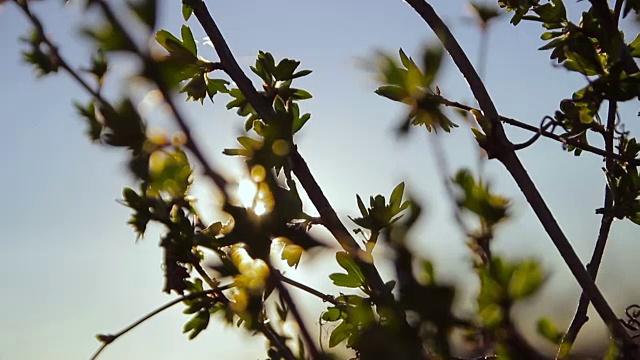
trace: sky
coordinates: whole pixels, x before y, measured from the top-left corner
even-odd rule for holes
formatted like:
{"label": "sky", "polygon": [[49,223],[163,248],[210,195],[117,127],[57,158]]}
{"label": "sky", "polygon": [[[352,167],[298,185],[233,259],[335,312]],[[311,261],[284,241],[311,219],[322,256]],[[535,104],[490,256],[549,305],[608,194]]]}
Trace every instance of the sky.
{"label": "sky", "polygon": [[[18,40],[28,29],[26,18],[13,6],[6,4],[0,9],[0,93],[0,125],[5,136],[0,143],[1,185],[5,205],[0,208],[0,294],[0,359],[88,359],[98,347],[94,334],[115,332],[172,298],[161,292],[163,284],[157,227],[139,241],[126,223],[131,212],[117,202],[123,187],[134,184],[125,167],[126,153],[90,143],[71,102],[89,99],[64,73],[38,79],[19,58],[24,46]],[[438,279],[460,285],[458,303],[469,304],[477,287],[471,275],[470,255],[456,226],[433,159],[426,130],[417,128],[406,139],[397,138],[393,132],[406,109],[372,93],[378,83],[360,63],[383,51],[395,54],[400,47],[416,58],[435,37],[415,12],[403,1],[363,0],[339,1],[245,0],[214,2],[208,6],[242,67],[247,70],[259,50],[271,51],[276,58],[293,57],[314,73],[296,83],[315,96],[299,105],[313,116],[298,137],[298,146],[329,200],[343,219],[358,213],[354,195],[389,194],[395,185],[405,180],[408,192],[423,202],[427,213],[413,233],[412,249],[435,262]],[[542,27],[525,23],[513,28],[505,15],[491,26],[485,83],[501,114],[535,125],[558,108],[559,101],[586,84],[584,78],[552,66],[547,52],[540,52]],[[577,158],[563,151],[558,143],[543,139],[518,154],[577,252],[585,262],[590,256],[600,220],[593,210],[601,206],[604,186],[603,159],[586,153]],[[494,160],[485,164],[485,176],[495,191],[513,200],[512,221],[500,228],[493,251],[512,260],[530,256],[541,261],[550,276],[541,294],[516,308],[520,327],[531,334],[538,316],[552,317],[563,330],[571,319],[580,290],[505,169]],[[112,344],[100,359],[149,359],[200,358],[241,359],[264,358],[264,341],[212,320],[207,331],[191,342],[181,331],[187,319],[178,306],[160,315]],[[640,269],[636,224],[618,220],[614,225],[599,278],[602,291],[620,315],[627,304],[640,302],[640,288],[633,277]],[[242,176],[241,160],[224,157],[220,151],[233,146],[244,121],[225,109],[222,97],[213,105],[183,104],[197,141],[207,150],[207,156],[230,178]],[[98,17],[82,13],[77,5],[62,5],[62,0],[33,3],[33,11],[42,17],[48,34],[77,68],[88,62],[90,43],[77,35],[77,30]],[[478,56],[480,35],[462,0],[431,2],[474,62]],[[476,168],[477,151],[467,126],[441,137],[450,169]],[[330,279],[316,275],[338,270],[331,255],[312,258],[304,257],[300,270],[287,273],[324,291],[331,291]],[[473,96],[448,57],[436,82],[445,97],[473,105]],[[179,2],[162,1],[158,27],[178,33],[183,22]],[[112,96],[133,93],[130,83],[117,81],[136,65],[118,56],[108,94]],[[324,304],[320,300],[294,291],[295,299],[305,304],[308,324],[319,332],[318,318]],[[193,189],[201,212],[213,215],[216,202],[205,185]],[[581,343],[604,341],[602,327],[594,313]],[[199,42],[199,55],[216,61],[214,50],[204,44],[204,33],[193,19],[188,22]],[[625,105],[619,112],[633,136],[640,128],[632,121],[638,109],[637,103]],[[589,3],[566,1],[574,22]],[[153,126],[170,127],[160,108],[152,111]],[[506,132],[514,142],[525,140],[530,134],[507,126]],[[638,27],[627,27],[629,37],[635,36]],[[383,276],[391,277],[390,269],[382,264]]]}

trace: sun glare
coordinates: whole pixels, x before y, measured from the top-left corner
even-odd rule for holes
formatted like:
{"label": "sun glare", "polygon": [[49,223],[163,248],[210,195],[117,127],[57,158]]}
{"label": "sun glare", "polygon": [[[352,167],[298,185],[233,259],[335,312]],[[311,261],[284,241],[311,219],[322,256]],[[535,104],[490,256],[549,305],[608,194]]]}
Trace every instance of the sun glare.
{"label": "sun glare", "polygon": [[236,195],[242,206],[252,210],[254,214],[260,216],[270,212],[273,206],[273,200],[267,185],[263,183],[257,184],[249,178],[239,181]]}
{"label": "sun glare", "polygon": [[237,195],[240,201],[244,207],[249,208],[253,207],[255,198],[257,194],[258,190],[257,186],[254,182],[249,179],[241,179],[238,184]]}

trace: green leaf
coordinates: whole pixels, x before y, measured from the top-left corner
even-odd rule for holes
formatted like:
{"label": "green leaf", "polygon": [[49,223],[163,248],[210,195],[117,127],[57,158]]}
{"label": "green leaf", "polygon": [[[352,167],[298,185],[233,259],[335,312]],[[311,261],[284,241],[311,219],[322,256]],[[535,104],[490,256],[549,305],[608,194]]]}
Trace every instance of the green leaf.
{"label": "green leaf", "polygon": [[510,298],[514,300],[514,301],[522,299],[536,292],[542,284],[544,280],[544,275],[538,263],[532,260],[529,260],[519,264],[512,273],[509,283],[508,291]]}
{"label": "green leaf", "polygon": [[289,79],[284,79],[287,80],[291,80],[302,77],[308,75],[312,73],[312,70],[302,70],[293,74]]}
{"label": "green leaf", "polygon": [[190,18],[193,12],[193,8],[187,4],[183,2],[182,7],[182,12],[183,18],[186,22]]}
{"label": "green leaf", "polygon": [[384,85],[375,90],[376,94],[387,98],[394,101],[402,102],[409,96],[405,88],[393,85]]}
{"label": "green leaf", "polygon": [[348,274],[354,276],[358,279],[363,283],[365,282],[365,278],[360,268],[351,257],[348,253],[344,252],[337,252],[336,255],[336,259],[338,263],[342,268],[346,270]]}
{"label": "green leaf", "polygon": [[292,96],[291,98],[295,100],[304,100],[312,98],[312,94],[307,91],[302,89],[293,89],[293,88],[290,90],[294,91]]}
{"label": "green leaf", "polygon": [[345,321],[344,321],[335,328],[332,332],[330,336],[329,343],[329,347],[331,348],[336,346],[351,336],[352,332],[352,326]]}
{"label": "green leaf", "polygon": [[190,28],[186,25],[181,26],[181,33],[183,41],[182,42],[184,47],[190,51],[194,56],[197,56],[197,47],[192,33]]}
{"label": "green leaf", "polygon": [[640,34],[638,34],[634,40],[628,45],[630,52],[631,56],[640,58]]}
{"label": "green leaf", "polygon": [[281,81],[290,80],[294,72],[300,64],[300,62],[295,60],[285,58],[280,61],[276,67],[274,72],[274,76],[277,81]]}
{"label": "green leaf", "polygon": [[563,335],[551,320],[547,318],[540,318],[537,323],[537,332],[546,339],[554,344],[558,345],[562,341]]}
{"label": "green leaf", "polygon": [[342,318],[342,311],[336,307],[332,307],[322,314],[322,319],[326,321],[332,321],[330,322],[336,321]]}
{"label": "green leaf", "polygon": [[402,198],[404,193],[405,184],[402,182],[396,186],[393,191],[390,197],[389,205],[393,211],[398,211],[402,202]]}
{"label": "green leaf", "polygon": [[305,124],[309,119],[310,119],[311,115],[310,113],[306,113],[299,118],[295,118],[292,124],[292,133],[294,134],[298,132]]}
{"label": "green leaf", "polygon": [[334,273],[329,275],[330,279],[332,280],[334,285],[344,287],[353,288],[357,288],[363,286],[363,282],[354,276],[349,274]]}

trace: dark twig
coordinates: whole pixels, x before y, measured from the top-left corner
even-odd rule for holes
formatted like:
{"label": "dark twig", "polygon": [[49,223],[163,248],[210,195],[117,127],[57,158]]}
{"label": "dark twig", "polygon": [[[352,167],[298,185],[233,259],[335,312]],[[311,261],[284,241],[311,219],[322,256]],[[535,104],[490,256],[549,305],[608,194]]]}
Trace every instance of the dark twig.
{"label": "dark twig", "polygon": [[[499,120],[503,123],[536,133],[532,139],[536,140],[541,136],[557,141],[565,145],[569,145],[587,152],[602,156],[606,158],[610,158],[633,165],[640,166],[640,159],[632,159],[616,153],[607,151],[590,145],[579,142],[574,139],[565,137],[555,134],[551,131],[546,131],[546,127],[538,127],[507,117],[500,115]],[[453,107],[463,110],[468,111],[474,110],[475,108],[458,102],[449,100],[441,96],[433,95],[429,95],[435,100],[446,106]],[[604,129],[596,132],[605,133]],[[517,150],[518,146],[513,145]]]}
{"label": "dark twig", "polygon": [[104,343],[91,358],[91,360],[95,360],[105,348],[119,338],[151,318],[177,304],[182,302],[210,295],[215,295],[211,300],[215,300],[220,296],[222,291],[229,289],[232,285],[224,285],[216,288],[199,292],[195,292],[178,298],[160,307],[146,315],[126,328],[115,334],[109,335],[99,335],[98,338]]}
{"label": "dark twig", "polygon": [[341,306],[346,305],[336,300],[335,297],[321,292],[306,285],[298,282],[283,275],[283,274],[276,270],[274,272],[280,279],[284,283],[286,283],[300,289],[321,299],[325,302],[328,302],[336,306]]}
{"label": "dark twig", "polygon": [[[591,259],[587,267],[590,276],[595,280],[603,257],[606,244],[614,218],[610,213],[613,206],[613,195],[608,185],[605,185],[604,213],[603,213],[597,240]],[[577,337],[581,329],[588,320],[587,312],[590,301],[583,292],[580,297],[577,310],[569,327],[561,342],[556,358],[563,358],[570,354],[571,348]],[[609,104],[607,120],[607,130],[604,135],[605,141],[605,147],[607,152],[613,152],[614,148],[614,134],[616,122],[617,104],[615,101],[610,101]],[[614,165],[612,157],[607,157],[605,166],[607,171],[611,171]]]}
{"label": "dark twig", "polygon": [[497,158],[508,170],[525,196],[538,218],[574,276],[615,338],[629,349],[635,349],[635,344],[620,323],[615,314],[583,265],[546,204],[538,190],[514,151],[513,146],[506,137],[496,108],[483,83],[466,55],[448,28],[428,3],[423,0],[406,0],[431,28],[439,38],[468,83],[484,115],[491,123],[491,133],[487,135],[490,140],[486,150],[490,158]]}
{"label": "dark twig", "polygon": [[[302,337],[307,345],[312,360],[313,359],[320,359],[320,354],[307,328],[304,324],[304,321],[296,304],[288,291],[288,289],[283,285],[283,281],[280,281],[281,277],[280,275],[276,275],[276,286],[283,299],[289,308],[299,326]],[[278,270],[272,269],[273,273],[274,273]]]}
{"label": "dark twig", "polygon": [[295,355],[291,351],[280,339],[275,331],[270,325],[266,323],[258,324],[258,328],[273,345],[276,346],[286,360],[296,360]]}

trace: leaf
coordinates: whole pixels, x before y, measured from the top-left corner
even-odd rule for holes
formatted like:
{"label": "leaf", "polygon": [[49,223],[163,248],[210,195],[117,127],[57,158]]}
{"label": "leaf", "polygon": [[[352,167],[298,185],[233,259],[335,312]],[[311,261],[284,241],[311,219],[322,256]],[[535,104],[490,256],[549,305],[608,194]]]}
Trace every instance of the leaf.
{"label": "leaf", "polygon": [[348,274],[356,277],[361,283],[365,283],[365,278],[360,268],[351,257],[348,253],[344,252],[336,252],[336,258],[338,263],[342,268],[346,270]]}
{"label": "leaf", "polygon": [[291,98],[295,100],[304,100],[312,98],[312,94],[307,91],[302,89],[293,89],[293,88],[290,90],[294,91]]}
{"label": "leaf", "polygon": [[551,320],[547,318],[540,318],[537,323],[537,332],[546,339],[553,343],[557,345],[561,342],[563,337],[563,333],[559,331],[555,324]]}
{"label": "leaf", "polygon": [[302,70],[293,74],[289,79],[284,79],[287,80],[291,80],[302,77],[308,75],[312,73],[312,70]]}
{"label": "leaf", "polygon": [[631,56],[640,58],[640,34],[638,34],[634,40],[628,45],[630,52]]}
{"label": "leaf", "polygon": [[361,280],[354,276],[349,274],[335,273],[329,275],[329,278],[332,280],[334,285],[343,287],[352,288],[356,288],[360,287],[364,285]]}
{"label": "leaf", "polygon": [[336,346],[351,336],[352,332],[352,326],[345,321],[344,321],[335,328],[332,332],[330,336],[329,343],[329,347],[331,348]]}
{"label": "leaf", "polygon": [[322,319],[326,321],[331,321],[331,322],[339,320],[342,316],[342,311],[336,307],[332,307],[322,314]]}
{"label": "leaf", "polygon": [[516,300],[522,299],[536,292],[542,284],[544,280],[544,276],[539,264],[536,262],[531,260],[519,264],[512,273],[508,286],[508,292],[511,299]]}
{"label": "leaf", "polygon": [[384,85],[375,90],[376,94],[387,98],[394,101],[402,102],[409,96],[405,89],[401,87],[393,85]]}
{"label": "leaf", "polygon": [[182,7],[182,12],[183,18],[186,22],[190,18],[193,12],[193,8],[187,4],[183,2]]}
{"label": "leaf", "polygon": [[183,41],[182,42],[184,47],[190,51],[194,56],[197,56],[197,47],[192,33],[190,28],[186,25],[181,26],[181,33]]}
{"label": "leaf", "polygon": [[298,118],[295,118],[292,124],[292,133],[294,134],[298,132],[305,124],[309,119],[310,119],[311,115],[310,113],[305,113],[302,117]]}
{"label": "leaf", "polygon": [[398,211],[400,208],[404,191],[405,186],[404,182],[402,182],[396,186],[391,194],[389,204],[393,212],[394,211]]}

